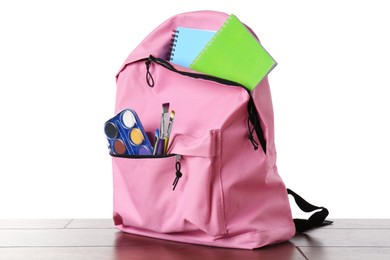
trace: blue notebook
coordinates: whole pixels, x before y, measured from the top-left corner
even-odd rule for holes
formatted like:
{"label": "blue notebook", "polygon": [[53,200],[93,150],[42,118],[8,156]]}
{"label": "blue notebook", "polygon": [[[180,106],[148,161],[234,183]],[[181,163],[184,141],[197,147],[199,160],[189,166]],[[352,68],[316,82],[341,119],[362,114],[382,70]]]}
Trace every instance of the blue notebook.
{"label": "blue notebook", "polygon": [[214,35],[217,31],[199,29],[183,27],[177,27],[172,37],[172,48],[170,54],[169,60],[173,63],[186,67],[188,67],[198,55],[200,52]]}

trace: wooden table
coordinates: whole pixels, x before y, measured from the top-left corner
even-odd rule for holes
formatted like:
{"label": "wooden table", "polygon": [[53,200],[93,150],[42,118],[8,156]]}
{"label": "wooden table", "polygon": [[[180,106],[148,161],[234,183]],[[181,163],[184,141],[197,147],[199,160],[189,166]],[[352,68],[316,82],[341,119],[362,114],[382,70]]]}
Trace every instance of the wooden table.
{"label": "wooden table", "polygon": [[313,230],[296,236],[288,242],[255,250],[244,250],[217,248],[166,241],[121,233],[114,229],[111,219],[22,219],[18,220],[0,220],[0,260],[6,260],[21,259],[26,260],[45,259],[68,259],[73,260],[86,259],[90,260],[123,259],[167,259],[171,260],[180,259],[219,259],[223,260],[236,259],[244,260],[249,259],[341,259],[367,259],[371,260],[390,259],[390,220],[346,219],[335,219],[333,225]]}

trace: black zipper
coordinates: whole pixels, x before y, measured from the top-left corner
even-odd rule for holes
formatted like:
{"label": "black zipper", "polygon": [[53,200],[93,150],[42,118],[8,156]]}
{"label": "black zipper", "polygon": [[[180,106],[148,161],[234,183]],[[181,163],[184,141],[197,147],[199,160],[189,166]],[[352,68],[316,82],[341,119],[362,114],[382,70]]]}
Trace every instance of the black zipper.
{"label": "black zipper", "polygon": [[[244,86],[236,82],[217,77],[210,75],[198,73],[189,72],[177,70],[174,66],[167,61],[163,59],[154,57],[155,56],[150,55],[146,62],[145,61],[147,68],[147,73],[150,77],[152,76],[150,72],[149,73],[149,69],[151,62],[152,62],[156,63],[170,70],[185,76],[190,76],[188,77],[203,79],[212,81],[227,85],[242,87],[246,89]],[[148,84],[150,87],[154,87],[152,86]],[[153,80],[153,84],[154,86],[154,82]]]}
{"label": "black zipper", "polygon": [[160,158],[167,158],[175,156],[177,156],[177,154],[158,155],[134,155],[120,154],[116,154],[110,153],[111,156],[116,157],[124,158],[137,159],[143,159]]}
{"label": "black zipper", "polygon": [[[174,66],[167,61],[163,59],[155,57],[150,54],[149,58],[145,59],[146,71],[146,82],[150,87],[154,87],[155,82],[149,69],[152,62],[162,66],[163,67],[176,73],[186,76],[199,79],[203,79],[208,80],[227,85],[240,87],[244,89],[248,92],[250,98],[249,99],[247,110],[248,110],[248,122],[247,120],[248,128],[248,138],[251,142],[255,150],[257,150],[259,145],[254,138],[253,133],[255,131],[259,141],[264,153],[266,153],[266,143],[263,130],[261,126],[260,119],[256,109],[255,104],[250,91],[241,84],[236,82],[205,74],[189,72],[177,70]],[[253,128],[249,125],[252,124]]]}

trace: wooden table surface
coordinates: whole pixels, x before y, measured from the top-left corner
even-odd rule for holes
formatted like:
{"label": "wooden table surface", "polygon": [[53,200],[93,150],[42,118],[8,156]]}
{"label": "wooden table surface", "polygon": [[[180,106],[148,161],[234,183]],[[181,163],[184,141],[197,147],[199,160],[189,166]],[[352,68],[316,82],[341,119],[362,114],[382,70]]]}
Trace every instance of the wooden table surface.
{"label": "wooden table surface", "polygon": [[180,259],[219,259],[223,260],[236,259],[319,259],[368,259],[372,260],[385,259],[390,259],[390,220],[386,219],[377,220],[371,219],[335,219],[333,225],[309,231],[307,233],[298,235],[287,242],[255,250],[244,250],[217,248],[173,242],[122,233],[116,230],[111,219],[12,219],[10,220],[0,220],[0,260],[6,260],[21,259],[25,260],[58,259],[68,259],[72,260],[87,259],[95,260],[118,259],[167,259],[171,260]]}

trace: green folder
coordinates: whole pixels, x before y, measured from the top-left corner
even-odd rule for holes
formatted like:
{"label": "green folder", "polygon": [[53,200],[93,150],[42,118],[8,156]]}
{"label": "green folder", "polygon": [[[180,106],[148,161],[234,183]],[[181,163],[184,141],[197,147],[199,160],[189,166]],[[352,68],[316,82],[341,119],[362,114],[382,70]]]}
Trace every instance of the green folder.
{"label": "green folder", "polygon": [[198,55],[191,64],[190,68],[197,71],[236,82],[242,84],[251,92],[258,84],[277,64],[275,61],[245,26],[240,22],[236,16],[232,14]]}

